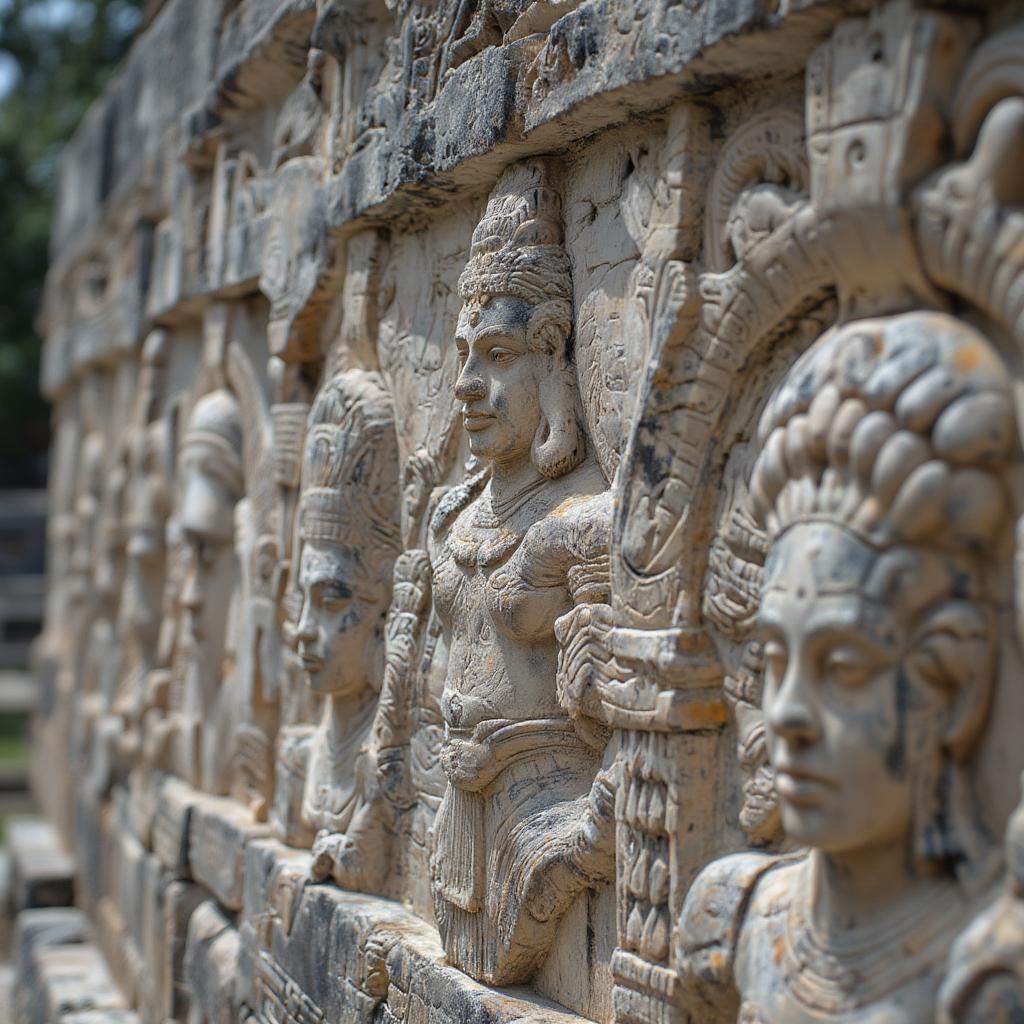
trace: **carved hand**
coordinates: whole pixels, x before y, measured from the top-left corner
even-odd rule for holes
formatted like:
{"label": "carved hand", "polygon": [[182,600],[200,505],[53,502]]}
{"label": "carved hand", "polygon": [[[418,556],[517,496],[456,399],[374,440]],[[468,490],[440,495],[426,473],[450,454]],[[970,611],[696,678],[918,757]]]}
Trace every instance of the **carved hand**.
{"label": "carved hand", "polygon": [[568,713],[586,733],[580,736],[600,749],[604,744],[604,711],[602,701],[603,689],[607,683],[621,678],[621,671],[610,652],[608,640],[613,625],[611,607],[605,604],[585,604],[577,606],[554,622],[555,635],[560,645],[556,681],[559,700]]}

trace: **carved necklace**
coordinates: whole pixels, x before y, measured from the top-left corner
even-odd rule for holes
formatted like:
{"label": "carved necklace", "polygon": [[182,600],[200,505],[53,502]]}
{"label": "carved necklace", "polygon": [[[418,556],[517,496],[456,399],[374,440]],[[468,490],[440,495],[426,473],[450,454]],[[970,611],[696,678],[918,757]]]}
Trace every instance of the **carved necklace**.
{"label": "carved necklace", "polygon": [[499,522],[505,520],[521,508],[550,481],[541,474],[537,479],[529,483],[518,492],[499,501],[495,499],[492,489],[493,485],[493,477],[491,484],[487,489],[487,493],[491,510]]}
{"label": "carved necklace", "polygon": [[496,505],[489,484],[471,507],[468,524],[458,520],[449,538],[454,559],[460,564],[484,566],[494,564],[508,557],[522,542],[526,532],[512,529],[507,525],[508,518],[528,503],[548,482],[546,478],[540,476],[515,494]]}
{"label": "carved necklace", "polygon": [[894,919],[858,939],[841,940],[827,939],[815,932],[806,904],[808,898],[801,885],[800,892],[790,903],[784,930],[784,976],[791,995],[808,1009],[837,1015],[857,1010],[880,1000],[944,958],[950,938],[965,914],[965,907],[958,901],[936,900],[933,890],[919,894]]}

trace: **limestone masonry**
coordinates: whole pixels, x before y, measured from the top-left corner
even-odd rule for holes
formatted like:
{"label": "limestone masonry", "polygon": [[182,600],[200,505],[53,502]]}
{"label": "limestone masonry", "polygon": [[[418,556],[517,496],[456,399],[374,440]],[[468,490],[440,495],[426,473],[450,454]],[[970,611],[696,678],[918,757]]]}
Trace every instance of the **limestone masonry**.
{"label": "limestone masonry", "polygon": [[17,1024],[734,1024],[1020,1024],[1024,1011],[1024,613],[1024,3],[821,0],[168,0],[152,3],[130,58],[66,149],[41,323],[46,336],[42,388],[53,404],[47,617],[34,659],[43,699],[34,723],[33,788],[49,822],[16,838]]}

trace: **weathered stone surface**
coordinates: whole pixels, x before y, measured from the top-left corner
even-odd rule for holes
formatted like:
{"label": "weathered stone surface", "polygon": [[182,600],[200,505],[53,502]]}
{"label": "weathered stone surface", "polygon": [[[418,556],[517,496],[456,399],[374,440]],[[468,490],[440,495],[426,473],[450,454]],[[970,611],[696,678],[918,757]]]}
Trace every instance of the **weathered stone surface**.
{"label": "weathered stone surface", "polygon": [[86,941],[86,917],[79,911],[57,908],[24,911],[19,914],[15,938],[16,972],[14,1019],[18,1024],[62,1024],[69,1015],[82,1011],[108,1012],[128,1010],[122,994],[112,980],[99,950]]}
{"label": "weathered stone surface", "polygon": [[13,818],[6,823],[6,844],[10,855],[11,899],[16,912],[26,909],[70,906],[73,900],[75,862],[63,848],[57,832],[49,822],[35,818]]}
{"label": "weathered stone surface", "polygon": [[[924,0],[439,0],[154,3],[129,61],[67,149],[42,321],[47,336],[42,385],[54,404],[47,624],[35,655],[43,691],[32,776],[56,839],[73,853],[79,911],[18,923],[19,1008],[43,1021],[57,999],[153,1024],[596,1020],[600,1024],[934,1024],[1015,1021],[1024,1011],[1024,826],[1018,806],[1023,768],[1021,351],[1024,344],[1024,7],[1007,0],[966,5]],[[15,835],[13,890],[38,893],[49,868]]]}

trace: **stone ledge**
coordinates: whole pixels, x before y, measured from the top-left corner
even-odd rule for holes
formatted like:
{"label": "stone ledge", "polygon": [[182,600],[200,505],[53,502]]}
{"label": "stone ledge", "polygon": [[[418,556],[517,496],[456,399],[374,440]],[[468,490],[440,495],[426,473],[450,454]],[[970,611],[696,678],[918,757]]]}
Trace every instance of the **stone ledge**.
{"label": "stone ledge", "polygon": [[168,775],[157,787],[157,809],[152,830],[152,849],[163,865],[177,877],[202,884],[228,910],[239,910],[243,903],[245,852],[247,845],[254,840],[270,835],[269,825],[254,822],[248,810],[229,798],[212,796],[198,792],[179,779]]}
{"label": "stone ledge", "polygon": [[250,842],[270,836],[271,830],[269,825],[254,822],[248,809],[228,798],[220,798],[196,794],[189,825],[189,865],[193,879],[205,886],[224,908],[234,911],[241,909],[243,901],[246,848]]}
{"label": "stone ledge", "polygon": [[109,1014],[126,1013],[129,1008],[123,995],[112,980],[101,952],[86,940],[87,919],[82,912],[68,908],[48,908],[21,912],[17,920],[15,944],[17,973],[14,1004],[14,1021],[19,1024],[65,1024],[75,1015],[87,1012],[101,1015],[95,1021],[113,1024],[128,1020]]}
{"label": "stone ledge", "polygon": [[73,903],[75,866],[73,860],[63,849],[54,827],[42,818],[13,818],[7,825],[6,842],[11,858],[11,902],[15,913],[22,910],[47,907],[66,907]]}
{"label": "stone ledge", "polygon": [[251,1005],[260,1024],[290,1021],[412,1022],[429,1020],[434,1024],[531,1024],[579,1024],[580,1017],[522,988],[495,989],[476,982],[446,963],[437,931],[397,902],[307,882],[309,856],[269,840],[250,843],[247,859],[247,911],[242,917],[239,975],[240,990],[253,996]]}

